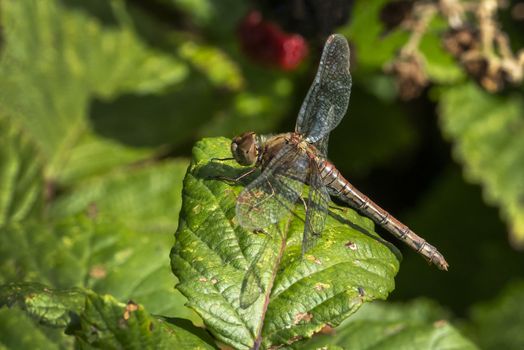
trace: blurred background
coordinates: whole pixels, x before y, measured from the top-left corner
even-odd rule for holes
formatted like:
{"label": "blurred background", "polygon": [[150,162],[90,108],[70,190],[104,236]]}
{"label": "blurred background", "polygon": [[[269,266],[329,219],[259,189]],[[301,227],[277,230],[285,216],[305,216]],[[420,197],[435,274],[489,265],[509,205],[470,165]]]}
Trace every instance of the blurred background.
{"label": "blurred background", "polygon": [[[22,280],[38,280],[56,287],[84,286],[125,299],[131,294],[155,313],[196,318],[183,307],[182,297],[173,301],[174,277],[170,274],[168,254],[177,225],[182,180],[191,155],[192,144],[203,137],[232,136],[242,132],[275,133],[293,130],[298,110],[317,69],[320,52],[327,35],[343,33],[351,45],[352,94],[348,114],[330,138],[329,158],[355,186],[443,252],[451,267],[447,274],[427,265],[424,260],[384,232],[383,236],[405,253],[390,301],[406,301],[421,297],[433,300],[482,348],[524,349],[524,142],[524,1],[481,1],[291,0],[287,1],[175,0],[4,0],[0,5],[0,225],[0,283]],[[94,214],[106,219],[108,224],[91,227],[84,221]],[[24,317],[11,310],[1,310],[0,317]],[[130,269],[136,283],[128,283]],[[164,257],[152,263],[151,255]]]}

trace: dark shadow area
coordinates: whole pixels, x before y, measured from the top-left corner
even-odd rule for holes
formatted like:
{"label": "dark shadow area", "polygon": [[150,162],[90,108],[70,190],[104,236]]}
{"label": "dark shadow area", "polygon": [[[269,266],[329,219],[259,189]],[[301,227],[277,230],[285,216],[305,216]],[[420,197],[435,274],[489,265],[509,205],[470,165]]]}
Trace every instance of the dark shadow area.
{"label": "dark shadow area", "polygon": [[236,184],[245,187],[260,175],[260,171],[255,171],[251,174],[244,176],[242,176],[254,169],[250,167],[240,168],[231,166],[226,163],[233,162],[234,164],[234,160],[223,161],[219,160],[213,160],[200,167],[199,166],[193,174],[197,177],[206,180],[217,180]]}
{"label": "dark shadow area", "polygon": [[111,2],[106,0],[91,0],[87,1],[83,0],[62,0],[62,3],[73,10],[84,12],[88,15],[97,18],[103,25],[108,26],[117,26],[118,22],[113,13]]}
{"label": "dark shadow area", "polygon": [[0,54],[2,54],[4,53],[5,43],[5,29],[3,24],[0,20]]}
{"label": "dark shadow area", "polygon": [[173,317],[169,317],[157,316],[159,319],[183,329],[197,337],[204,342],[214,346],[215,342],[213,338],[209,332],[204,328],[195,326],[190,320],[181,318]]}
{"label": "dark shadow area", "polygon": [[[362,92],[363,88],[358,86],[353,89],[347,120],[342,122],[340,127],[334,131],[330,141],[330,156],[341,173],[361,191],[382,207],[391,212],[394,216],[415,205],[417,201],[439,176],[451,160],[450,146],[442,140],[439,128],[434,104],[425,96],[400,106],[396,104],[389,109],[387,104]],[[387,157],[387,161],[378,160],[370,165],[369,170],[364,171],[351,164],[357,157],[357,162],[364,164],[360,158],[372,156],[367,146],[373,147],[375,143],[383,143],[385,147],[395,147],[395,138],[402,136],[394,134],[404,130],[396,127],[393,122],[400,113],[400,119],[407,119],[405,127],[413,134],[414,140],[404,146],[397,146],[398,150]],[[386,118],[377,114],[387,114]],[[383,124],[377,126],[374,122]]]}
{"label": "dark shadow area", "polygon": [[428,265],[417,254],[407,251],[397,279],[397,287],[391,297],[395,300],[405,300],[423,295],[434,299],[451,308],[460,316],[465,316],[472,304],[496,297],[502,288],[515,279],[524,279],[524,254],[511,248],[509,243],[505,224],[501,221],[498,209],[484,205],[480,186],[465,183],[460,173],[460,169],[455,165],[447,170],[415,210],[406,216],[406,222],[440,250],[450,264],[449,272],[440,271]]}
{"label": "dark shadow area", "polygon": [[94,130],[100,135],[134,147],[154,147],[164,145],[169,145],[175,148],[188,142],[193,143],[199,136],[199,128],[203,126],[213,118],[216,112],[229,103],[229,95],[210,89],[206,82],[200,79],[189,77],[185,85],[162,94],[154,95],[136,95],[130,94],[122,95],[113,100],[93,100],[90,109],[90,120]]}

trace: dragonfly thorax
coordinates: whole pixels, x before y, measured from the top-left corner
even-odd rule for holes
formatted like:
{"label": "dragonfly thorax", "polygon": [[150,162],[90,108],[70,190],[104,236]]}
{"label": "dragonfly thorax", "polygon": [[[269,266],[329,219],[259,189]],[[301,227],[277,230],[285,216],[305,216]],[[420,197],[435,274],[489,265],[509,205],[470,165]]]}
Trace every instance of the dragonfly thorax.
{"label": "dragonfly thorax", "polygon": [[231,145],[231,151],[232,155],[237,162],[241,165],[247,166],[255,164],[258,158],[259,153],[259,149],[257,137],[254,132],[247,132],[233,138]]}

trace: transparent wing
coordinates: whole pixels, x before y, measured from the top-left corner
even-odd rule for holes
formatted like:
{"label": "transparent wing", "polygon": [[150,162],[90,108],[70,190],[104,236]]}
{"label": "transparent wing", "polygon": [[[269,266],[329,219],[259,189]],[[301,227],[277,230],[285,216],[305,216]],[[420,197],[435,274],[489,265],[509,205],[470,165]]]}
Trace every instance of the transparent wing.
{"label": "transparent wing", "polygon": [[306,96],[299,113],[296,126],[295,131],[305,136],[307,141],[314,144],[322,143],[322,139],[328,136],[329,132],[339,124],[346,112],[349,102],[351,87],[351,76],[349,70],[350,65],[349,60],[350,53],[347,41],[342,35],[334,34],[329,37],[326,42],[315,79]]}
{"label": "transparent wing", "polygon": [[328,134],[315,143],[314,144],[322,156],[327,157],[328,152],[328,148],[329,134]]}
{"label": "transparent wing", "polygon": [[307,180],[309,161],[306,155],[294,146],[290,144],[283,147],[271,161],[261,174],[241,192],[237,200],[236,209],[236,216],[238,221],[241,226],[247,229],[256,230],[262,229],[278,222],[284,214],[293,209],[295,204],[303,192],[304,185]]}
{"label": "transparent wing", "polygon": [[305,218],[302,248],[303,255],[307,250],[313,246],[316,238],[318,238],[324,229],[326,217],[328,212],[328,206],[330,198],[327,188],[323,183],[317,165],[312,165],[308,181],[310,185]]}
{"label": "transparent wing", "polygon": [[260,279],[260,272],[257,267],[258,264],[267,248],[267,245],[271,237],[267,235],[262,246],[254,259],[245,274],[242,283],[240,295],[240,305],[243,310],[251,306],[259,297],[262,293],[262,287]]}

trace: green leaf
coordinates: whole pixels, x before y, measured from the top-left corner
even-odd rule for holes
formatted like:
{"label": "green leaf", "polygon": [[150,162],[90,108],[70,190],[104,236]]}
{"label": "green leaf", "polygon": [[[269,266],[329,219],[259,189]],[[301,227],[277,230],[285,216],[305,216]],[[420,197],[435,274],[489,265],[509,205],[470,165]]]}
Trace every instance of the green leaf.
{"label": "green leaf", "polygon": [[64,328],[71,320],[71,312],[80,312],[83,308],[85,300],[85,294],[81,289],[54,290],[38,283],[19,283],[0,286],[0,307],[6,306],[10,307],[17,306],[40,323],[53,327],[60,327]]}
{"label": "green leaf", "polygon": [[[380,12],[388,0],[370,1],[356,1],[350,26],[344,31],[348,38],[355,44],[358,69],[362,66],[366,71],[381,69],[389,62],[396,58],[400,49],[408,43],[410,32],[402,29],[396,29],[387,33],[380,19]],[[451,55],[443,47],[441,40],[442,32],[447,29],[447,21],[437,15],[432,21],[423,36],[417,49],[424,60],[424,68],[430,80],[437,83],[456,83],[464,78],[464,73]]]}
{"label": "green leaf", "polygon": [[207,32],[206,34],[221,40],[226,44],[228,41],[231,42],[231,36],[234,32],[241,18],[249,9],[248,3],[231,0],[224,0],[220,1],[206,0],[159,0],[168,4],[171,4],[179,10],[184,11],[186,16]]}
{"label": "green leaf", "polygon": [[135,163],[139,160],[146,159],[151,156],[151,150],[129,147],[108,138],[102,138],[90,132],[80,134],[68,156],[66,168],[62,169],[55,176],[54,180],[60,185],[70,185],[78,183],[90,178],[110,172],[120,166],[125,169],[126,165]]}
{"label": "green leaf", "polygon": [[93,347],[105,349],[109,348],[136,349],[141,349],[145,348],[152,349],[215,349],[215,347],[199,337],[195,326],[191,332],[165,320],[156,318],[147,312],[142,306],[130,301],[126,304],[120,303],[110,296],[100,296],[92,293],[87,296],[85,309],[80,316],[79,328],[72,330],[79,342],[81,348]]}
{"label": "green leaf", "polygon": [[471,309],[471,322],[470,331],[482,348],[487,350],[496,349],[520,349],[524,348],[524,334],[522,331],[524,328],[524,282],[520,281],[512,284],[504,289],[499,297],[494,300],[476,305]]}
{"label": "green leaf", "polygon": [[172,245],[172,233],[176,230],[181,201],[181,181],[187,165],[186,161],[167,161],[144,167],[137,167],[85,182],[70,194],[59,198],[49,210],[54,221],[48,223],[32,222],[7,226],[0,230],[0,284],[23,280],[41,282],[55,287],[64,288],[73,286],[90,288],[102,293],[110,293],[121,300],[133,299],[145,305],[150,311],[168,316],[189,318],[197,322],[201,322],[191,310],[183,306],[185,298],[173,288],[176,281],[169,269],[169,250]]}
{"label": "green leaf", "polygon": [[[408,223],[442,251],[452,267],[452,273],[432,273],[425,264],[420,264],[419,257],[414,254],[405,254],[402,264],[402,269],[396,277],[395,297],[401,300],[405,300],[423,295],[434,299],[461,314],[467,312],[467,306],[484,300],[493,298],[498,290],[492,286],[502,286],[517,276],[521,276],[524,263],[524,254],[509,248],[504,235],[507,229],[500,218],[496,208],[490,207],[483,203],[481,190],[479,186],[465,182],[457,163],[441,172],[436,180],[414,207],[404,217]],[[448,288],[461,284],[461,288]],[[415,275],[417,283],[412,282]],[[462,247],[473,247],[466,250]]]}
{"label": "green leaf", "polygon": [[[5,29],[5,44],[0,64],[0,102],[11,118],[17,119],[34,139],[48,160],[46,175],[64,181],[68,178],[67,169],[71,167],[76,170],[82,165],[74,164],[76,148],[90,131],[88,116],[90,99],[95,96],[111,98],[123,92],[147,93],[158,92],[170,85],[181,82],[187,75],[187,67],[174,58],[147,48],[129,26],[122,24],[106,28],[96,19],[83,12],[73,10],[54,0],[42,2],[27,0],[9,0],[2,3],[1,19]],[[110,159],[124,162],[144,158],[144,150],[136,150],[132,158],[130,151],[106,142],[95,146],[98,151],[102,147],[107,154],[125,152],[120,156],[113,155]]]}
{"label": "green leaf", "polygon": [[408,39],[408,33],[399,30],[383,35],[384,29],[379,17],[380,11],[388,1],[384,0],[370,1],[360,0],[355,2],[352,12],[351,24],[343,33],[355,46],[359,67],[368,70],[382,69],[383,66],[394,57],[396,53]]}
{"label": "green leaf", "polygon": [[[277,226],[268,228],[267,235],[252,233],[238,226],[235,217],[235,200],[242,187],[229,185],[209,177],[224,176],[231,177],[247,171],[231,162],[210,161],[214,157],[228,157],[230,139],[218,138],[199,141],[193,149],[193,160],[184,181],[182,210],[174,248],[171,257],[173,271],[180,281],[177,287],[188,299],[188,305],[197,311],[210,331],[220,340],[236,348],[245,349],[258,344],[267,347],[291,343],[305,337],[309,337],[327,324],[336,325],[353,313],[365,302],[377,299],[385,299],[394,286],[393,278],[398,269],[398,261],[391,248],[374,233],[372,221],[359,216],[348,208],[334,207],[321,239],[301,258],[303,221],[291,214]],[[260,293],[252,304],[244,309],[240,306],[241,286],[251,280],[257,282]],[[253,265],[255,277],[246,274],[246,270]],[[296,214],[303,217],[303,210],[297,207]]]}
{"label": "green leaf", "polygon": [[72,220],[67,224],[53,226],[39,222],[29,221],[22,223],[16,223],[4,226],[0,230],[0,283],[16,282],[21,280],[39,282],[58,287],[80,286],[85,272],[81,269],[82,261],[78,258],[77,250],[87,244],[87,238],[85,234],[79,234],[84,228],[78,223]]}
{"label": "green leaf", "polygon": [[[130,300],[127,304],[122,304],[110,296],[101,296],[89,291],[82,291],[77,289],[59,290],[53,290],[40,284],[32,283],[20,283],[0,287],[0,307],[7,305],[11,308],[15,306],[24,311],[40,324],[52,327],[66,329],[67,333],[76,336],[79,347],[112,348],[169,348],[214,349],[209,337],[196,327],[187,323],[182,326],[178,325],[172,319],[160,319],[152,316],[141,306]],[[27,344],[39,338],[40,332],[31,332],[27,340]],[[0,328],[9,328],[9,324],[0,318]],[[0,341],[13,343],[13,339],[0,337]],[[54,348],[42,338],[45,347]],[[1,311],[0,316],[11,316]],[[39,328],[46,333],[47,329]]]}
{"label": "green leaf", "polygon": [[46,350],[69,349],[73,348],[73,338],[65,335],[62,329],[54,329],[36,324],[23,310],[16,308],[9,309],[7,308],[0,308],[0,349],[11,349],[15,350],[24,349],[41,349]]}
{"label": "green leaf", "polygon": [[512,242],[519,247],[524,247],[524,188],[522,178],[522,174],[524,170],[524,102],[520,95],[497,96],[486,93],[473,83],[469,83],[444,90],[440,99],[440,113],[443,131],[446,137],[454,142],[454,153],[457,159],[464,165],[466,176],[470,181],[482,184],[487,201],[500,207],[504,218],[509,224]]}
{"label": "green leaf", "polygon": [[56,225],[29,224],[23,225],[11,225],[0,230],[0,267],[2,283],[14,282],[22,280],[39,282],[59,288],[76,287],[88,287],[100,292],[110,292],[121,300],[133,299],[145,304],[153,312],[169,316],[184,317],[198,321],[191,311],[183,306],[185,299],[172,288],[176,282],[169,270],[168,252],[171,242],[170,235],[130,231],[111,218],[98,218],[95,222],[87,218],[80,217],[63,221]]}
{"label": "green leaf", "polygon": [[214,85],[233,90],[238,90],[244,83],[240,74],[239,69],[226,55],[215,47],[202,45],[193,42],[187,41],[180,45],[179,50],[180,56],[193,64],[197,69],[205,74],[211,82]]}
{"label": "green leaf", "polygon": [[0,286],[0,349],[2,345],[9,349],[70,349],[73,345],[73,339],[64,335],[64,329],[69,323],[73,317],[73,313],[79,312],[83,309],[85,302],[85,293],[79,289],[54,290],[38,283],[17,283]]}
{"label": "green leaf", "polygon": [[[187,57],[187,64],[194,69],[185,82],[162,94],[148,95],[127,94],[110,101],[96,101],[92,107],[91,120],[96,131],[107,137],[116,139],[126,144],[143,147],[148,147],[168,144],[178,148],[192,144],[195,139],[205,136],[232,136],[247,129],[268,132],[275,129],[285,116],[289,115],[290,107],[295,101],[293,97],[294,87],[292,77],[285,73],[253,66],[236,57],[243,65],[235,65],[229,57],[235,53],[223,51],[211,46],[178,40],[175,44],[180,48],[190,47],[180,54]],[[204,66],[201,55],[219,63]],[[188,103],[188,101],[198,101],[198,103]]]}
{"label": "green leaf", "polygon": [[41,213],[43,202],[43,189],[42,162],[34,146],[23,133],[5,118],[0,116],[0,226],[12,221],[21,221]]}
{"label": "green leaf", "polygon": [[296,348],[305,349],[319,349],[325,346],[337,345],[344,349],[359,350],[371,349],[375,350],[384,349],[436,349],[442,349],[473,350],[477,348],[474,344],[463,336],[451,325],[446,321],[438,318],[442,313],[435,305],[426,301],[417,301],[407,305],[383,304],[367,304],[357,314],[342,325],[334,330],[332,335],[319,335],[307,343],[301,344]]}
{"label": "green leaf", "polygon": [[424,67],[429,79],[436,83],[444,84],[457,83],[464,79],[465,75],[451,54],[444,49],[442,42],[442,33],[446,30],[448,25],[447,20],[440,17],[436,17],[429,26],[427,33],[422,38],[419,46],[419,50],[424,58]]}
{"label": "green leaf", "polygon": [[242,90],[233,96],[230,103],[213,113],[213,119],[202,128],[199,133],[200,136],[218,136],[238,134],[247,130],[256,130],[260,132],[269,132],[275,129],[284,117],[288,116],[293,102],[293,93],[295,89],[291,77],[286,73],[251,66],[245,68],[245,80],[250,83],[246,90]]}
{"label": "green leaf", "polygon": [[49,211],[51,218],[63,218],[73,215],[93,211],[98,215],[112,216],[123,225],[135,231],[172,234],[176,229],[178,222],[177,214],[180,212],[181,200],[182,182],[188,163],[185,159],[151,164],[138,165],[124,170],[118,170],[105,176],[91,179],[78,185],[71,191],[55,200]]}

